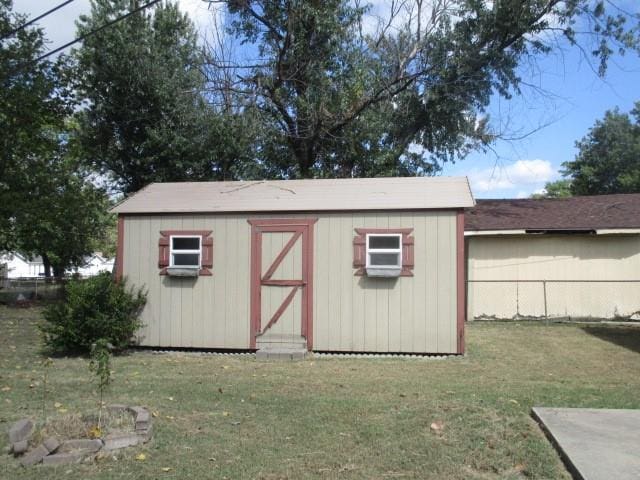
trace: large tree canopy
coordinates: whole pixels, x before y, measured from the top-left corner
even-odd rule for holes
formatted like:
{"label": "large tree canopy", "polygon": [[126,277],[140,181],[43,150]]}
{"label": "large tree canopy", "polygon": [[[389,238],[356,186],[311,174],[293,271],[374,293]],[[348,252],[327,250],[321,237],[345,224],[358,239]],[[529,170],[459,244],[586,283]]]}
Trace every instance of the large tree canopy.
{"label": "large tree canopy", "polygon": [[256,138],[254,157],[270,176],[287,177],[397,175],[429,174],[437,170],[442,162],[463,156],[468,150],[492,143],[496,134],[488,127],[484,112],[494,92],[506,97],[519,92],[521,81],[517,68],[523,60],[549,51],[560,36],[570,43],[590,47],[603,72],[613,49],[638,49],[636,25],[627,26],[628,17],[609,2],[588,0],[390,0],[386,19],[374,29],[367,23],[363,3],[344,0],[227,0],[227,5],[229,42],[218,42],[208,51],[207,60],[211,82],[210,91],[216,102],[223,103],[232,98],[259,115],[260,133]]}
{"label": "large tree canopy", "polygon": [[[110,176],[124,193],[135,191],[154,181],[168,181],[233,178],[243,159],[243,122],[234,117],[215,114],[203,99],[204,77],[201,72],[203,61],[192,22],[172,3],[161,3],[154,10],[142,11],[86,39],[74,55],[77,61],[77,93],[87,106],[80,116],[85,155],[99,171]],[[80,18],[78,25],[80,34],[86,33],[130,12],[138,4],[129,0],[92,0],[91,14]]]}
{"label": "large tree canopy", "polygon": [[25,18],[12,13],[11,0],[0,0],[0,74],[0,143],[0,251],[16,250],[31,256],[42,255],[48,273],[62,274],[67,267],[80,265],[85,255],[91,253],[93,244],[104,234],[108,219],[106,193],[91,182],[90,173],[80,167],[72,148],[73,123],[65,123],[73,108],[64,81],[65,64],[61,59],[54,65],[48,62],[36,62],[37,58],[44,53],[44,38],[41,30],[33,28],[20,29],[14,34],[9,33],[24,23]]}
{"label": "large tree canopy", "polygon": [[622,113],[617,109],[606,112],[603,120],[598,120],[585,137],[576,143],[579,152],[574,160],[563,163],[563,175],[569,179],[571,193],[575,195],[588,195],[622,193],[640,193],[640,101],[630,114]]}
{"label": "large tree canopy", "polygon": [[12,0],[0,0],[0,75],[0,251],[15,248],[17,242],[14,216],[28,190],[24,188],[26,178],[31,174],[34,162],[57,149],[57,139],[50,134],[51,130],[58,127],[67,112],[66,102],[57,92],[59,86],[54,66],[47,62],[32,62],[44,50],[44,41],[42,32],[36,29],[23,29],[12,35],[10,33],[25,21],[25,17],[12,13]]}

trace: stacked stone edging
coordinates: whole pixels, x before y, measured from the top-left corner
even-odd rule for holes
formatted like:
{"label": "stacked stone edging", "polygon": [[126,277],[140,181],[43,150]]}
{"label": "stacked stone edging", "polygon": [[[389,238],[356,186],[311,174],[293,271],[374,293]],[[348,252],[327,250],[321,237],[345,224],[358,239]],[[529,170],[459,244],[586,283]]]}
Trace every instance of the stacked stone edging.
{"label": "stacked stone edging", "polygon": [[34,423],[29,419],[22,419],[14,423],[9,431],[10,452],[17,456],[21,456],[21,464],[27,467],[41,462],[45,465],[59,465],[92,460],[101,451],[112,451],[145,443],[150,440],[152,431],[152,419],[148,410],[140,406],[112,405],[107,407],[110,411],[127,412],[134,416],[135,427],[133,432],[121,432],[108,434],[102,439],[72,439],[61,442],[56,437],[49,437],[36,447],[28,451],[28,442],[34,431]]}

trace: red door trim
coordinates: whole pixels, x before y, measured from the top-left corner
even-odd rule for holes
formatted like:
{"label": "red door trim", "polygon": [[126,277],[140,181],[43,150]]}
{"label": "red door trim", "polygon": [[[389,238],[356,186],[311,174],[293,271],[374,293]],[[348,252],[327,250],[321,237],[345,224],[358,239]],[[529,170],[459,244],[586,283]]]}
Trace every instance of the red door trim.
{"label": "red door trim", "polygon": [[[250,293],[250,348],[256,349],[256,335],[261,332],[261,286],[266,285],[294,286],[292,291],[269,322],[265,330],[271,327],[279,318],[292,300],[298,288],[303,288],[302,297],[302,304],[301,333],[306,338],[308,351],[313,349],[313,250],[313,226],[316,222],[317,218],[289,218],[287,219],[247,219],[251,226]],[[300,235],[302,236],[302,280],[274,280],[270,278]],[[293,232],[294,234],[283,250],[284,254],[280,253],[262,279],[262,232]]]}
{"label": "red door trim", "polygon": [[466,310],[465,306],[466,294],[465,267],[464,215],[464,210],[459,210],[456,216],[456,245],[457,297],[457,354],[465,354],[465,330]]}

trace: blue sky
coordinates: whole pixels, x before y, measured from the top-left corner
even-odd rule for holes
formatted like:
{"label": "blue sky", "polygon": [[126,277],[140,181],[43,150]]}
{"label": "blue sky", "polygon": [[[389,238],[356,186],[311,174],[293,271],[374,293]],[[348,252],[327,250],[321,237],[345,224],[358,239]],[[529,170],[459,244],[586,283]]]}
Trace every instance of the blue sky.
{"label": "blue sky", "polygon": [[550,124],[520,141],[499,142],[494,146],[495,152],[475,153],[459,163],[445,166],[443,175],[469,175],[476,198],[497,198],[524,197],[543,188],[546,181],[560,178],[559,171],[562,162],[574,159],[577,152],[575,142],[585,136],[596,120],[602,118],[606,111],[617,106],[622,112],[631,110],[635,101],[640,101],[640,60],[636,54],[613,58],[605,79],[598,78],[576,49],[567,49],[563,56],[555,55],[538,60],[542,73],[534,76],[529,75],[524,78],[548,91],[548,95],[538,95],[528,89],[524,89],[523,96],[507,101],[495,97],[490,109],[496,116],[509,110],[513,120],[512,129],[524,133],[534,131],[537,126]]}
{"label": "blue sky", "polygon": [[[497,124],[508,123],[507,135],[518,136],[537,130],[521,140],[501,141],[495,144],[492,152],[476,153],[457,163],[445,165],[443,175],[468,175],[476,198],[496,198],[525,197],[543,188],[545,182],[560,178],[559,171],[562,162],[573,159],[576,153],[575,142],[585,136],[595,121],[603,116],[606,110],[616,107],[628,112],[640,98],[640,59],[634,54],[613,57],[606,78],[600,80],[576,48],[567,48],[537,61],[533,71],[522,70],[523,79],[543,90],[544,95],[531,88],[524,88],[523,95],[506,100],[495,97],[489,109],[491,119]],[[41,22],[40,26],[44,28],[53,48],[73,39],[75,32],[74,22],[79,15],[89,11],[89,0],[77,0]],[[206,2],[199,0],[179,0],[180,5],[196,22],[202,33],[211,28],[212,13],[208,11]],[[14,0],[14,10],[33,16],[40,14],[58,4],[61,0]],[[640,2],[636,0],[617,0],[630,10],[640,13]],[[373,0],[377,9],[387,0]]]}

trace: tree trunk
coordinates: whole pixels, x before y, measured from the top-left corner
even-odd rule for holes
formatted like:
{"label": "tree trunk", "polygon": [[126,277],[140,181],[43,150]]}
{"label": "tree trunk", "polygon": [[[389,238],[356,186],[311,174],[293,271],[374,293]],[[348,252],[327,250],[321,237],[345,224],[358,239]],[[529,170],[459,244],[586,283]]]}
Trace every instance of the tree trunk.
{"label": "tree trunk", "polygon": [[63,277],[64,275],[64,268],[63,268],[58,265],[53,265],[53,272],[56,279],[59,279]]}
{"label": "tree trunk", "polygon": [[41,259],[42,257],[45,273],[45,278],[49,279],[50,277],[51,279],[51,264],[49,259],[47,255],[45,254],[41,254]]}

